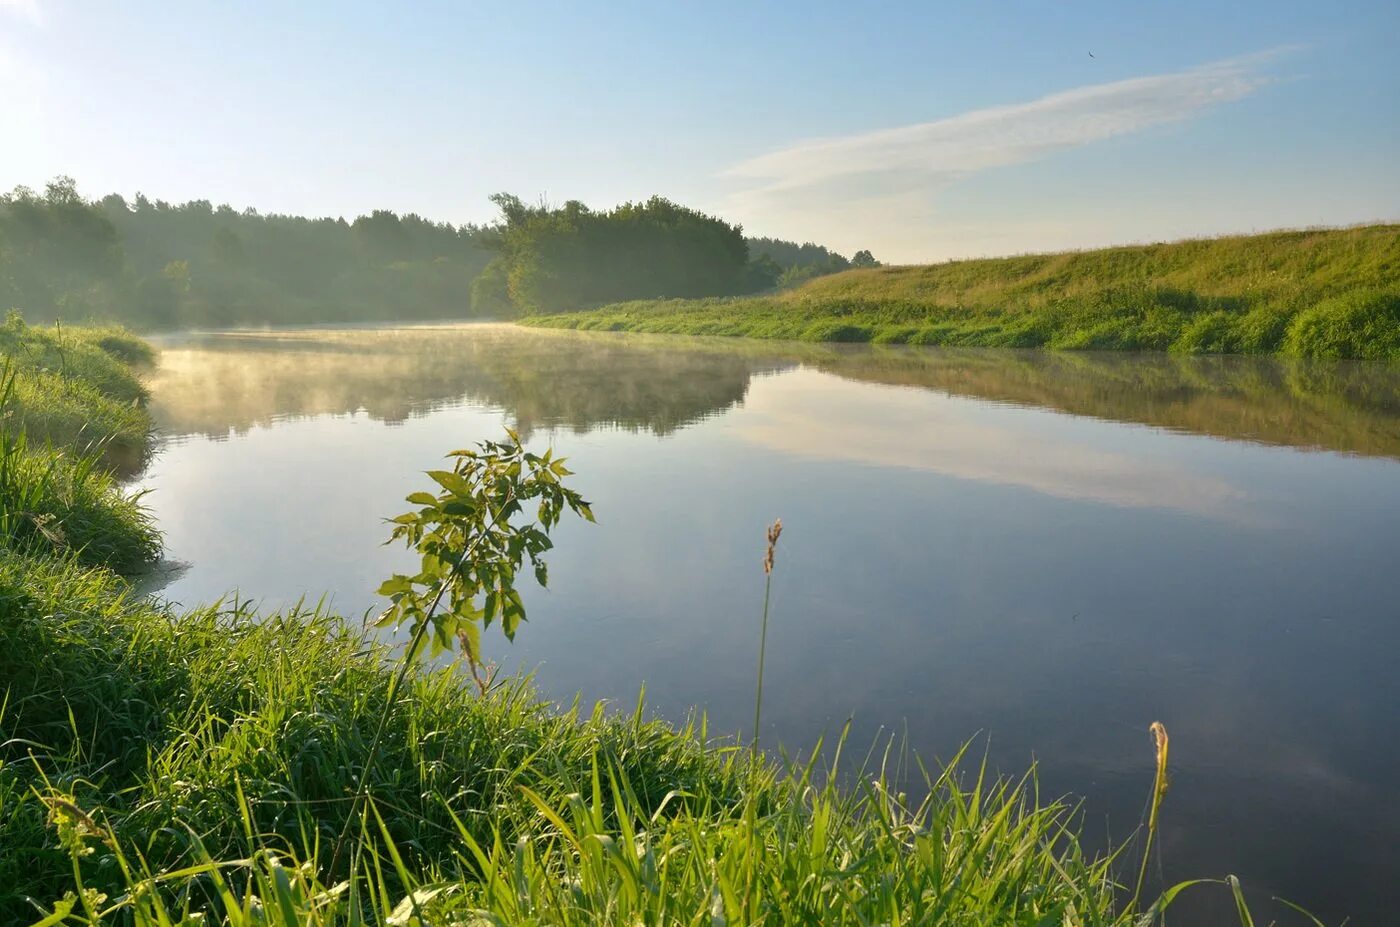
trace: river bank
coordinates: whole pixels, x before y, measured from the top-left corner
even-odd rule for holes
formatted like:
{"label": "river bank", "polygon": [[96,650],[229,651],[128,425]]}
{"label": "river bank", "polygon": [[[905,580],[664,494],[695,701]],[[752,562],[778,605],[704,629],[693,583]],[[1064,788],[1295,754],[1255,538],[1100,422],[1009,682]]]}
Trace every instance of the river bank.
{"label": "river bank", "polygon": [[844,271],[766,296],[624,302],[585,311],[528,317],[523,324],[582,330],[607,330],[829,342],[859,342],[1071,350],[1165,351],[1193,354],[1256,354],[1314,358],[1400,360],[1400,296],[1393,283],[1400,260],[1400,226],[1379,225],[1345,229],[1299,231],[1095,250]]}

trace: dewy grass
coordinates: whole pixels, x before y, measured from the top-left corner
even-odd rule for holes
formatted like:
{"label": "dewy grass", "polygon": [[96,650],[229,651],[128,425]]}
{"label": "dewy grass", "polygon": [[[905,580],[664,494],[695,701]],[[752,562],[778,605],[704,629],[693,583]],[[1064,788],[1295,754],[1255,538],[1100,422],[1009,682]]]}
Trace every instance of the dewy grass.
{"label": "dewy grass", "polygon": [[139,468],[148,450],[150,424],[144,409],[132,402],[113,400],[84,381],[49,371],[30,371],[16,374],[11,400],[11,429],[25,431],[32,446],[46,444],[93,451],[114,469],[129,473]]}
{"label": "dewy grass", "polygon": [[17,371],[49,371],[81,381],[113,400],[128,403],[145,401],[146,393],[134,368],[151,363],[154,355],[150,346],[117,328],[105,327],[97,328],[62,326],[43,327],[27,325],[18,314],[12,312],[0,326],[0,355],[7,356]]}
{"label": "dewy grass", "polygon": [[121,472],[134,472],[143,464],[151,442],[150,420],[144,408],[146,393],[137,372],[154,359],[151,347],[118,328],[33,327],[12,312],[0,327],[0,359],[12,375],[3,425],[9,432],[25,432],[31,448],[48,444],[78,452],[99,454],[105,468]]}
{"label": "dewy grass", "polygon": [[1395,282],[1400,263],[1400,226],[1382,226],[1291,232],[1066,253],[949,262],[937,265],[854,270],[813,280],[792,290],[766,296],[726,299],[642,301],[617,304],[589,311],[526,319],[526,324],[585,330],[614,330],[835,342],[863,342],[1000,347],[1266,354],[1400,361],[1400,293]]}
{"label": "dewy grass", "polygon": [[0,431],[0,543],[24,549],[44,548],[76,558],[81,564],[106,566],[123,574],[137,573],[156,559],[160,550],[160,538],[140,500],[140,494],[123,491],[99,465],[96,455],[77,456],[48,447],[30,448],[24,437]]}
{"label": "dewy grass", "polygon": [[63,450],[48,443],[35,446],[15,408],[24,398],[24,379],[7,364],[0,368],[0,544],[23,549],[48,549],[90,565],[103,565],[124,573],[135,573],[159,556],[159,537],[140,501],[140,494],[124,492],[100,464],[102,444],[80,451]]}

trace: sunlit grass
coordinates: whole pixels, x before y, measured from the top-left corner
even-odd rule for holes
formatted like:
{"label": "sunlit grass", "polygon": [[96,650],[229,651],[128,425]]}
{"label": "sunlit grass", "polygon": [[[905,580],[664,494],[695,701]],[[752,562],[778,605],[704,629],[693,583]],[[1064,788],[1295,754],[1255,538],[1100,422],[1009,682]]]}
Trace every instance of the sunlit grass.
{"label": "sunlit grass", "polygon": [[[0,544],[22,550],[47,551],[89,565],[102,565],[123,573],[134,573],[153,561],[160,551],[159,536],[140,502],[140,494],[124,491],[105,468],[103,450],[114,435],[101,432],[102,422],[93,423],[94,441],[83,440],[83,428],[71,435],[79,448],[55,446],[49,434],[43,444],[36,442],[27,426],[35,413],[33,383],[44,382],[43,376],[16,371],[9,357],[0,364]],[[146,439],[144,410],[133,408],[143,438],[132,452],[143,456]],[[92,389],[79,381],[74,386],[86,390]]]}
{"label": "sunlit grass", "polygon": [[152,362],[154,355],[149,345],[120,329],[107,327],[40,327],[28,325],[12,313],[0,327],[0,365],[10,373],[2,426],[12,434],[25,432],[31,449],[50,444],[73,452],[98,454],[106,468],[128,473],[142,465],[150,446],[150,420],[143,406],[147,395],[137,373]]}
{"label": "sunlit grass", "polygon": [[1290,232],[1100,250],[849,271],[816,279],[789,291],[763,297],[628,302],[583,312],[526,319],[526,324],[587,330],[617,330],[816,341],[1256,354],[1400,360],[1400,295],[1394,284],[1400,268],[1400,225],[1346,229]]}

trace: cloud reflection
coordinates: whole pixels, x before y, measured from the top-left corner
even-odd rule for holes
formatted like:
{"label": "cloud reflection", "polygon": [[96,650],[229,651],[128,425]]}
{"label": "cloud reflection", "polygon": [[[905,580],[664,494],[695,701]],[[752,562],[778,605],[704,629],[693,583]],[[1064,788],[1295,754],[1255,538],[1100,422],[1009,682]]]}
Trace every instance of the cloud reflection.
{"label": "cloud reflection", "polygon": [[844,460],[871,466],[912,468],[955,478],[1021,487],[1055,497],[1137,508],[1163,508],[1200,515],[1235,516],[1245,492],[1227,481],[1122,451],[1099,448],[1064,437],[1060,430],[1055,438],[1026,427],[1025,417],[1044,413],[987,405],[926,392],[890,388],[854,393],[819,373],[807,369],[778,378],[755,381],[745,404],[746,413],[735,420],[734,433],[765,448],[812,458]]}

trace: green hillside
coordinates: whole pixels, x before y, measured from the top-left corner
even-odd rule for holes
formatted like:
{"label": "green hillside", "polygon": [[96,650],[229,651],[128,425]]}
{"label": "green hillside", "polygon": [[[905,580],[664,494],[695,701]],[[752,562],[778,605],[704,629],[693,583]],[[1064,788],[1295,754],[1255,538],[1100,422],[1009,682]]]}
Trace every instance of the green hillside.
{"label": "green hillside", "polygon": [[746,298],[627,302],[584,312],[533,318],[528,323],[554,327],[829,341],[1263,354],[1340,358],[1400,359],[1400,224],[1339,229],[1295,231],[1084,251],[853,270],[818,278],[790,290]]}

